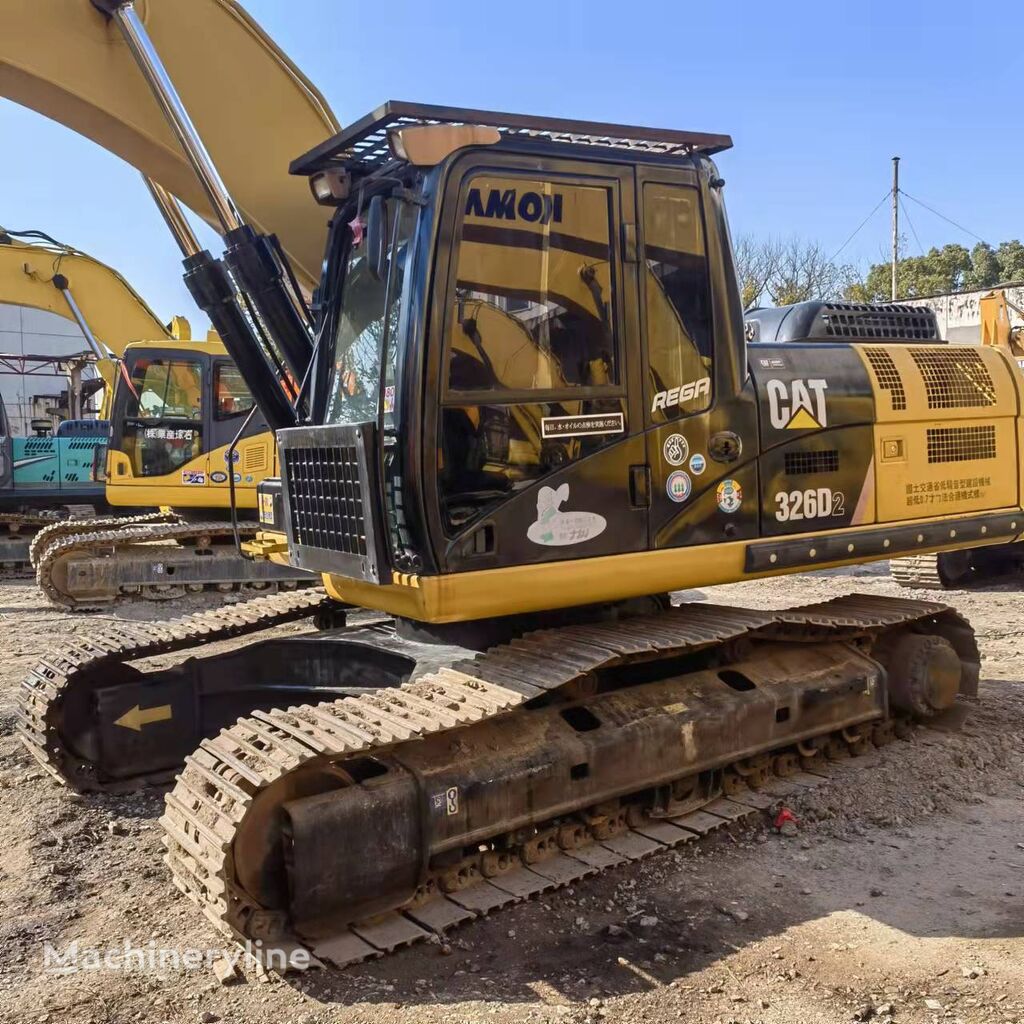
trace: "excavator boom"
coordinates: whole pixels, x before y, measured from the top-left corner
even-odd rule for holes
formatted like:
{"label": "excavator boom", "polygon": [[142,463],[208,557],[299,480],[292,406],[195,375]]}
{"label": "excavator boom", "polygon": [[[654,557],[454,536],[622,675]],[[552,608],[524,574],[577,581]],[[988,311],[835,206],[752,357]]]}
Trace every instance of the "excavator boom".
{"label": "excavator boom", "polygon": [[[288,176],[289,160],[339,130],[333,114],[322,95],[234,0],[139,0],[135,9],[156,45],[243,216],[256,230],[277,235],[301,283],[311,288],[318,278],[325,234],[324,212],[311,201],[306,181]],[[211,224],[217,224],[212,208],[115,25],[87,0],[7,0],[0,8],[0,94],[55,120],[110,150],[163,186]],[[275,129],[267,132],[268,117]]]}
{"label": "excavator boom", "polygon": [[62,291],[54,281],[62,276],[66,279],[67,287],[95,336],[116,355],[121,356],[129,343],[141,340],[154,341],[170,339],[168,329],[144,300],[117,271],[83,252],[68,247],[25,243],[0,232],[0,301],[6,304],[20,305],[54,313],[68,319],[74,318]]}

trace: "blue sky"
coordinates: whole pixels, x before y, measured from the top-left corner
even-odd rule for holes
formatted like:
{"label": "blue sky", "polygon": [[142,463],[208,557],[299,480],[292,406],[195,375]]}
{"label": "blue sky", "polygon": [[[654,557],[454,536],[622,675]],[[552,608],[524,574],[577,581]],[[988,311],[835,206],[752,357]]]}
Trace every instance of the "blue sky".
{"label": "blue sky", "polygon": [[[991,242],[1024,236],[1024,134],[1015,128],[1023,70],[1024,5],[999,0],[973,5],[948,0],[784,3],[527,0],[514,4],[348,0],[244,0],[245,6],[322,90],[344,123],[391,98],[730,133],[736,148],[720,157],[733,232],[811,238],[836,251],[889,188],[891,155],[902,156],[902,185],[910,193]],[[0,100],[0,135],[5,142],[0,169],[0,225],[39,228],[88,251],[121,270],[164,319],[179,311],[198,319],[180,280],[178,255],[134,171],[93,145],[35,114]],[[883,206],[841,257],[864,266],[888,250],[888,208]],[[975,241],[910,202],[909,214],[922,245]],[[919,246],[907,229],[911,252]]]}

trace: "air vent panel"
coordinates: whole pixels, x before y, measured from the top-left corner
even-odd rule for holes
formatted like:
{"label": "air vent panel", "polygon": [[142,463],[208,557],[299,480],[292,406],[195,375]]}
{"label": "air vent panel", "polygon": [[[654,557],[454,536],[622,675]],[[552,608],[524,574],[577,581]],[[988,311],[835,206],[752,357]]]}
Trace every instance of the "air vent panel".
{"label": "air vent panel", "polygon": [[914,347],[909,350],[920,372],[925,385],[929,409],[944,409],[993,406],[996,402],[995,387],[987,367],[979,352],[969,348]]}
{"label": "air vent panel", "polygon": [[889,393],[893,411],[901,411],[906,409],[906,395],[900,374],[890,353],[883,348],[867,348],[863,350],[874,373],[879,388]]}
{"label": "air vent panel", "polygon": [[800,475],[836,473],[839,468],[839,450],[831,450],[805,451],[793,451],[785,453],[785,472],[787,476]]}
{"label": "air vent panel", "polygon": [[942,428],[931,428],[927,430],[928,463],[945,463],[992,459],[996,457],[996,437],[994,424],[973,426]]}

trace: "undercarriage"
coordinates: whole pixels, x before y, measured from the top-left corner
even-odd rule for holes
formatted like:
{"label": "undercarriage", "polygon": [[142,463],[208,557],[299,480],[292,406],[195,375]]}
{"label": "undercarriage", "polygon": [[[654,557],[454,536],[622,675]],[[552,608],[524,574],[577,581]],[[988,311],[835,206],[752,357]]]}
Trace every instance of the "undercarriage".
{"label": "undercarriage", "polygon": [[[855,596],[778,613],[696,604],[645,614],[580,613],[578,622],[518,634],[481,654],[447,636],[429,637],[394,620],[369,617],[338,627],[338,611],[310,592],[265,599],[163,625],[135,624],[94,640],[34,671],[23,689],[21,735],[51,773],[80,789],[109,790],[165,781],[184,763],[164,815],[166,857],[177,883],[229,936],[312,950],[321,958],[345,964],[415,940],[486,909],[631,857],[630,849],[671,845],[759,805],[757,791],[773,777],[821,768],[827,758],[862,752],[977,691],[978,656],[971,629],[955,612],[935,603]],[[173,668],[144,672],[142,660],[245,633],[256,640],[234,651],[188,659]],[[255,639],[259,629],[316,614],[336,617],[332,629]]]}

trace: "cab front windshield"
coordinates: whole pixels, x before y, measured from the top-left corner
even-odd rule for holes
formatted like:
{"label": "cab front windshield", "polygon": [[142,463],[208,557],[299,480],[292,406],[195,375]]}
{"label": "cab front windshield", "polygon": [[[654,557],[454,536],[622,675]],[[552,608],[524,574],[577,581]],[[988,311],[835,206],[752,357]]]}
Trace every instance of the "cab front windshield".
{"label": "cab front windshield", "polygon": [[[363,221],[359,217],[348,225],[351,236],[347,249],[339,307],[336,312],[330,388],[326,415],[327,423],[354,424],[377,420],[379,412],[388,417],[393,412],[396,362],[395,353],[408,245],[415,208],[394,198],[386,202],[388,246],[379,281],[367,269],[367,248]],[[383,366],[383,410],[379,409]],[[384,353],[385,335],[388,352]]]}
{"label": "cab front windshield", "polygon": [[150,357],[137,357],[130,367],[131,388],[122,379],[117,390],[124,395],[123,413],[123,450],[130,460],[133,475],[139,477],[163,476],[176,471],[202,453],[202,410],[203,364],[201,360],[189,357],[170,356]]}

